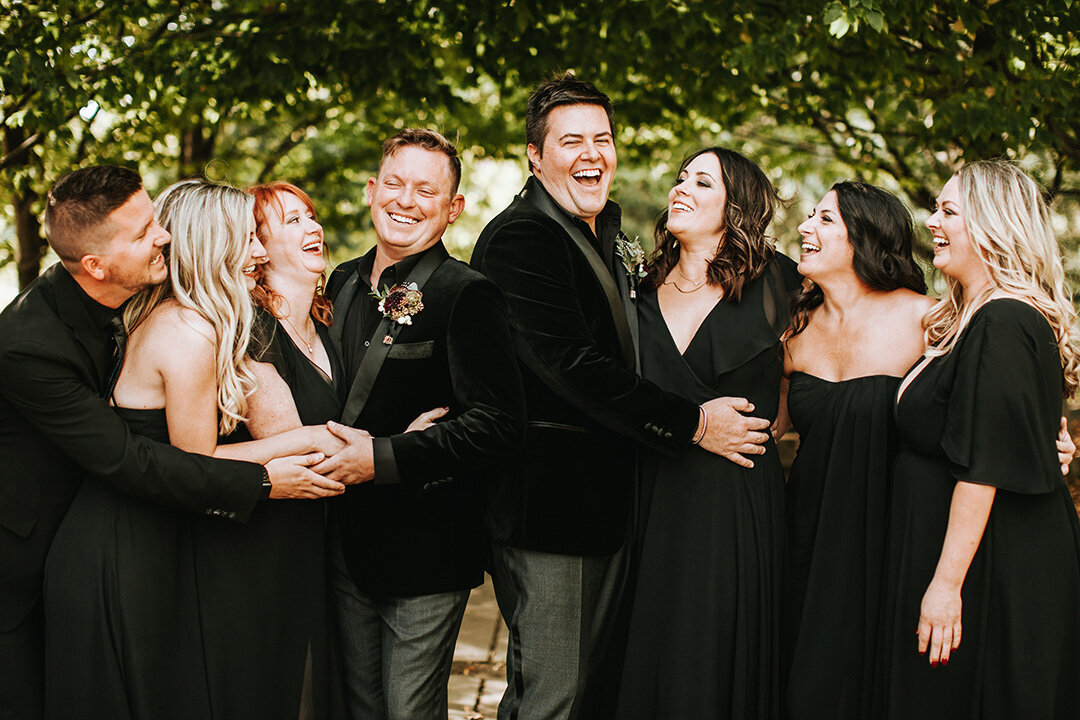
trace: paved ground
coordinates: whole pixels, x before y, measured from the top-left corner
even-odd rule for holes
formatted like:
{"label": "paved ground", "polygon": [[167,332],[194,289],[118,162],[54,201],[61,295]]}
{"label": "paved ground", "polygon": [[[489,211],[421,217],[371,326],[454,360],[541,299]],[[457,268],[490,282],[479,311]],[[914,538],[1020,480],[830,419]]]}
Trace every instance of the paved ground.
{"label": "paved ground", "polygon": [[495,718],[498,704],[505,688],[505,661],[507,630],[499,614],[489,577],[484,585],[472,591],[456,647],[452,674],[449,684],[449,720],[482,720]]}

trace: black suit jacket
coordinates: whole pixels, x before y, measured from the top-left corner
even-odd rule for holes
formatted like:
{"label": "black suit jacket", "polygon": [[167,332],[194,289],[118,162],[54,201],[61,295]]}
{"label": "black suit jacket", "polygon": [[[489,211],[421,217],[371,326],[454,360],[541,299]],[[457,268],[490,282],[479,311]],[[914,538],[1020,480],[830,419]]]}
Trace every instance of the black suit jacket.
{"label": "black suit jacket", "polygon": [[[520,195],[484,229],[474,250],[471,264],[492,280],[506,296],[513,341],[524,384],[528,419],[525,446],[501,481],[490,486],[487,525],[494,541],[531,550],[582,555],[614,553],[623,543],[634,481],[635,441],[674,455],[688,447],[699,420],[697,406],[642,379],[622,350],[616,328],[617,317],[606,298],[601,281],[584,254],[561,225]],[[629,279],[610,249],[603,263],[615,269],[614,280],[625,285]],[[545,191],[534,177],[526,185],[526,193]],[[618,208],[611,202],[602,215],[618,217]]]}
{"label": "black suit jacket", "polygon": [[[369,431],[376,439],[389,437],[398,482],[387,483],[381,475],[377,453],[375,481],[349,487],[333,504],[347,566],[358,589],[373,595],[404,597],[467,589],[481,584],[483,577],[482,497],[477,487],[487,475],[499,472],[500,459],[519,448],[523,437],[523,404],[521,382],[513,357],[503,300],[496,286],[465,264],[450,257],[441,242],[425,252],[438,254],[443,260],[421,289],[424,309],[412,318],[412,325],[402,325],[375,379],[367,403],[352,425]],[[404,433],[405,428],[421,412],[448,405],[450,413],[427,431]],[[340,265],[329,279],[327,295],[335,299],[349,277],[356,277],[359,258]],[[358,278],[358,293],[370,292],[368,278]],[[339,303],[337,321],[345,322],[349,308]],[[381,336],[371,338],[372,346],[383,341]],[[330,337],[340,339],[341,328]]]}
{"label": "black suit jacket", "polygon": [[102,397],[101,379],[106,355],[102,333],[91,320],[81,288],[59,263],[44,272],[0,314],[0,632],[17,627],[40,600],[45,557],[56,529],[85,474],[92,474],[126,493],[200,513],[245,520],[261,496],[263,469],[259,465],[190,454],[131,433]]}

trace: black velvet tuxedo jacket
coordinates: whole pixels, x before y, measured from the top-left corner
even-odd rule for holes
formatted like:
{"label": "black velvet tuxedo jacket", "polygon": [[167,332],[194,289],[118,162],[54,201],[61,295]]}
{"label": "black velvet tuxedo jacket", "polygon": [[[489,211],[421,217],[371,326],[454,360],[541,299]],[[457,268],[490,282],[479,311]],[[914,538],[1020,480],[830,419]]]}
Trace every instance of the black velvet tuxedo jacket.
{"label": "black velvet tuxedo jacket", "polygon": [[[515,351],[524,382],[527,414],[526,443],[499,482],[489,485],[488,530],[495,542],[526,549],[574,555],[601,555],[615,553],[624,541],[634,483],[636,441],[673,455],[687,448],[699,422],[697,406],[642,379],[621,347],[615,323],[623,322],[606,298],[603,282],[624,284],[622,296],[628,299],[628,276],[612,248],[602,260],[611,273],[606,280],[600,277],[564,227],[520,195],[484,229],[474,250],[471,264],[498,285],[506,297]],[[597,222],[618,223],[619,208],[610,201]],[[536,178],[529,178],[524,193],[545,192]],[[588,239],[591,232],[583,222],[566,216]]]}
{"label": "black velvet tuxedo jacket", "polygon": [[20,624],[40,600],[45,558],[55,532],[84,476],[90,473],[131,495],[188,509],[198,513],[246,520],[262,493],[263,470],[260,465],[194,455],[131,433],[103,398],[102,378],[107,372],[108,356],[101,328],[92,322],[82,289],[59,263],[44,272],[0,314],[0,631],[8,631]]}
{"label": "black velvet tuxedo jacket", "polygon": [[[483,502],[479,487],[490,473],[501,474],[500,460],[520,447],[523,435],[523,404],[521,382],[513,357],[503,299],[495,285],[461,262],[450,257],[441,242],[425,252],[438,254],[443,260],[421,289],[424,309],[412,318],[412,325],[400,325],[364,406],[352,425],[369,431],[376,439],[389,437],[400,482],[386,483],[376,459],[374,481],[348,487],[343,497],[333,501],[334,518],[341,534],[343,553],[351,576],[359,590],[376,596],[407,597],[467,589],[483,582]],[[328,282],[327,296],[338,299],[344,284],[354,277],[354,292],[370,293],[369,277],[357,277],[358,258],[338,266]],[[449,414],[425,431],[403,432],[419,413],[447,405]],[[335,322],[349,322],[347,303],[337,302]],[[349,378],[343,388],[346,398],[357,378]],[[332,329],[331,338],[340,342],[342,329]],[[371,346],[382,342],[383,335],[376,330]]]}

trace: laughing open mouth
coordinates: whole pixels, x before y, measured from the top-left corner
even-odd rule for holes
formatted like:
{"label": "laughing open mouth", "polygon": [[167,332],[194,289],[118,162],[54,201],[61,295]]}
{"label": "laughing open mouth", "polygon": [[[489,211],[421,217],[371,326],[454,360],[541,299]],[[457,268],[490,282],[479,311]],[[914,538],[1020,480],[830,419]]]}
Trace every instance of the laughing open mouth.
{"label": "laughing open mouth", "polygon": [[681,201],[677,201],[672,204],[672,209],[684,212],[693,212],[693,209]]}
{"label": "laughing open mouth", "polygon": [[816,253],[820,251],[820,247],[812,242],[804,240],[801,245],[802,253],[805,254],[811,254]]}
{"label": "laughing open mouth", "polygon": [[579,182],[585,185],[591,186],[598,185],[601,179],[602,173],[600,169],[596,168],[588,168],[590,169],[581,170],[572,174],[572,177]]}
{"label": "laughing open mouth", "polygon": [[386,214],[395,222],[408,225],[416,225],[420,220],[406,216],[391,212]]}

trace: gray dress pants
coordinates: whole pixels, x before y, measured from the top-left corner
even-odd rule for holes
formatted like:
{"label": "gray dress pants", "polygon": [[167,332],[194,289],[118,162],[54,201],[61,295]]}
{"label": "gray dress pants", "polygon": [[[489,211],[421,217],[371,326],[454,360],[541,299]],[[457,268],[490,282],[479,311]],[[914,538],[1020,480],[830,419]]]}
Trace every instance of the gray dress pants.
{"label": "gray dress pants", "polygon": [[498,720],[606,720],[600,682],[605,646],[612,628],[617,602],[622,590],[624,571],[622,550],[610,556],[572,556],[497,546],[493,548],[494,563],[493,581],[498,603],[509,630],[507,657],[507,688],[499,707]]}

